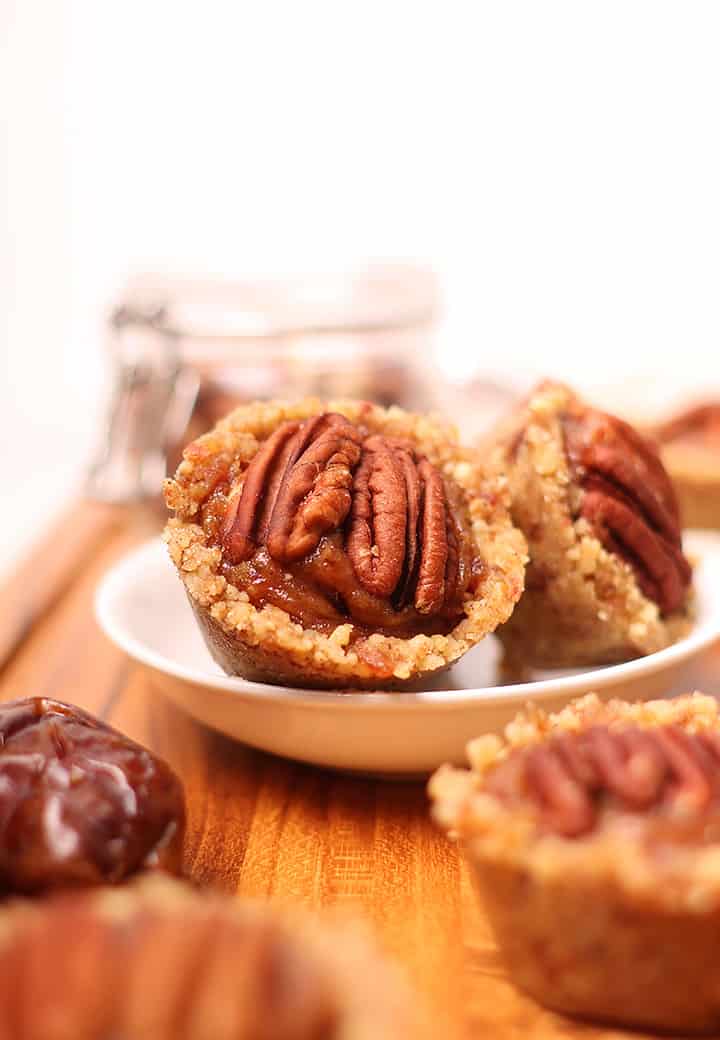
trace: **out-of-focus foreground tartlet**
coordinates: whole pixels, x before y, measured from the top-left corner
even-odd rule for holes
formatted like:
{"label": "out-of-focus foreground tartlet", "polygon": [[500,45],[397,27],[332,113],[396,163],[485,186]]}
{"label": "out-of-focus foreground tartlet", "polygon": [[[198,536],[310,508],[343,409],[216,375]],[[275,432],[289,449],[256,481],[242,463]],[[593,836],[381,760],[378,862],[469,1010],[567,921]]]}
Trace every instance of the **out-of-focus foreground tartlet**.
{"label": "out-of-focus foreground tartlet", "polygon": [[694,406],[652,429],[651,433],[658,440],[662,459],[673,481],[677,493],[682,520],[685,526],[703,528],[720,528],[720,400]]}
{"label": "out-of-focus foreground tartlet", "polygon": [[153,1040],[329,1040],[419,1040],[426,1027],[400,974],[355,925],[318,922],[306,916],[198,891],[171,879],[157,876],[120,887],[57,895],[41,901],[10,903],[0,914],[0,1035],[31,1040],[119,1038]]}
{"label": "out-of-focus foreground tartlet", "polygon": [[468,746],[471,771],[443,767],[429,782],[435,817],[464,847],[499,946],[513,980],[543,1004],[572,1015],[654,1029],[702,1032],[720,1029],[720,972],[716,966],[720,924],[720,720],[715,699],[696,693],[670,700],[633,704],[615,700],[604,704],[590,694],[552,716],[530,706],[507,727],[504,741],[496,736],[481,737]]}
{"label": "out-of-focus foreground tartlet", "polygon": [[397,688],[450,665],[509,616],[523,589],[526,544],[509,519],[507,493],[503,479],[487,476],[476,456],[461,448],[453,430],[431,418],[354,401],[324,403],[313,399],[294,404],[271,402],[240,407],[188,447],[174,479],[166,482],[165,499],[175,516],[166,527],[165,538],[211,653],[226,672],[257,680],[309,687]]}
{"label": "out-of-focus foreground tartlet", "polygon": [[617,662],[654,652],[676,641],[690,627],[691,567],[682,550],[680,519],[673,487],[654,446],[626,422],[589,406],[563,384],[543,382],[504,427],[496,451],[496,465],[509,476],[513,519],[527,537],[530,558],[524,595],[508,622],[499,631],[510,667],[578,667]]}

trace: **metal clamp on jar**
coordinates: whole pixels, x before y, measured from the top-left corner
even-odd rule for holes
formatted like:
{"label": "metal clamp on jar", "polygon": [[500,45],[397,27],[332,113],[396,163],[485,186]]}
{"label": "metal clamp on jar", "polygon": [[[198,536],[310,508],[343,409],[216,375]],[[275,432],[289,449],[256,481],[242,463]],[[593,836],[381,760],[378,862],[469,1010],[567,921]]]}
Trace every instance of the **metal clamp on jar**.
{"label": "metal clamp on jar", "polygon": [[235,406],[254,399],[349,396],[416,409],[428,408],[433,399],[429,361],[438,307],[436,279],[430,272],[408,266],[386,265],[355,273],[294,280],[236,283],[145,277],[133,280],[110,318],[110,350],[115,370],[114,384],[100,450],[89,475],[89,495],[109,501],[126,502],[158,496],[164,476],[176,467],[185,444],[209,428]]}

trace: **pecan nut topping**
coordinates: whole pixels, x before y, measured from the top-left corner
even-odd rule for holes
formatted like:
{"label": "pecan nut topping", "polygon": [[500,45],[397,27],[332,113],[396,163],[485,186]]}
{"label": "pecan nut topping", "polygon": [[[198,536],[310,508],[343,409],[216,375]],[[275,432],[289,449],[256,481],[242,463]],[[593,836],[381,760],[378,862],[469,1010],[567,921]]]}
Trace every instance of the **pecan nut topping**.
{"label": "pecan nut topping", "polygon": [[[360,582],[367,591],[379,596],[390,597],[397,587],[402,574],[406,547],[406,531],[411,526],[409,522],[407,478],[417,485],[418,477],[413,461],[409,460],[408,471],[403,466],[400,459],[406,454],[392,445],[384,438],[376,435],[366,442],[362,461],[355,475],[352,512],[347,542],[347,551]],[[412,554],[414,546],[415,532],[413,531],[407,545]]]}
{"label": "pecan nut topping", "polygon": [[656,814],[679,815],[684,818],[701,815],[720,801],[720,735],[710,731],[691,734],[675,724],[645,729],[635,726],[618,729],[597,725],[582,731],[554,737],[544,743],[514,752],[488,776],[487,790],[504,802],[516,803],[528,799],[536,807],[543,827],[566,837],[577,837],[590,833],[598,824],[602,807],[637,813],[652,811]]}
{"label": "pecan nut topping", "polygon": [[359,434],[349,422],[339,415],[320,415],[304,423],[288,422],[279,427],[263,445],[248,469],[243,487],[227,517],[223,535],[225,552],[232,563],[250,558],[258,544],[266,542],[273,558],[286,562],[303,557],[316,546],[323,532],[342,522],[350,509],[351,472],[361,456]]}
{"label": "pecan nut topping", "polygon": [[[382,602],[394,612],[410,611],[427,619],[444,613],[458,613],[472,576],[468,522],[456,494],[439,470],[408,441],[369,432],[339,414],[325,413],[302,422],[286,421],[263,443],[236,487],[230,490],[219,540],[228,565],[261,565],[267,574],[272,568],[275,585],[291,576],[310,583],[305,600],[316,598],[318,585],[333,600],[329,611],[318,607],[316,612],[334,618],[339,596],[346,614],[368,615],[368,602]],[[293,595],[284,586],[281,599],[288,604]]]}
{"label": "pecan nut topping", "polygon": [[586,407],[564,417],[565,444],[573,475],[583,490],[578,514],[587,520],[599,540],[607,550],[623,558],[633,569],[642,592],[658,604],[662,614],[669,614],[682,607],[691,579],[691,567],[683,554],[678,507],[673,487],[654,446],[628,424],[617,418]]}

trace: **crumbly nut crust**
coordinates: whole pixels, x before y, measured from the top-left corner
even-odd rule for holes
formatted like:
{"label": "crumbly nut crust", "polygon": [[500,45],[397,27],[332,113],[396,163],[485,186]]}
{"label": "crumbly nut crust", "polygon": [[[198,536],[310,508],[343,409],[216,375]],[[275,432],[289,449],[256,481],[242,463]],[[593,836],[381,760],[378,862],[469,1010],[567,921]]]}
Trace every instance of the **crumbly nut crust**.
{"label": "crumbly nut crust", "polygon": [[472,770],[440,769],[429,782],[435,819],[461,842],[511,979],[539,1001],[558,1011],[595,1020],[679,1033],[716,1033],[720,1027],[720,981],[714,969],[720,925],[720,846],[675,843],[658,854],[645,842],[642,816],[616,827],[600,828],[578,839],[540,831],[530,809],[506,806],[483,790],[483,776],[513,750],[541,742],[552,735],[596,725],[638,724],[649,727],[672,724],[693,732],[720,729],[718,706],[713,698],[695,693],[671,700],[632,704],[620,701],[602,702],[592,693],[551,716],[531,705],[506,728],[504,740],[495,736],[482,737],[467,746]]}
{"label": "crumbly nut crust", "polygon": [[570,389],[556,383],[543,386],[503,431],[502,441],[493,458],[496,469],[509,471],[513,519],[528,536],[530,558],[526,578],[526,591],[508,622],[497,632],[507,654],[507,668],[581,666],[616,662],[651,653],[670,645],[687,632],[691,624],[691,608],[662,618],[657,605],[642,593],[630,565],[603,547],[584,518],[573,520],[573,489],[559,416],[575,398]]}
{"label": "crumbly nut crust", "polygon": [[[488,476],[472,453],[460,447],[455,431],[437,420],[405,412],[398,408],[385,409],[363,402],[308,399],[295,404],[280,402],[258,403],[238,408],[188,449],[174,479],[165,483],[166,504],[177,514],[166,526],[164,538],[195,610],[205,613],[208,626],[215,627],[235,642],[244,663],[243,672],[279,682],[308,674],[312,686],[354,686],[364,688],[400,686],[420,676],[448,666],[509,617],[522,592],[526,554],[525,538],[509,521],[507,484],[499,475]],[[249,463],[261,443],[281,423],[289,419],[305,419],[324,410],[338,412],[381,433],[414,441],[428,458],[465,493],[470,513],[472,536],[486,568],[480,596],[465,601],[465,618],[447,635],[419,635],[406,639],[374,633],[365,641],[370,654],[380,665],[372,666],[350,646],[352,626],[350,622],[337,626],[330,635],[301,627],[279,608],[267,605],[258,610],[249,601],[246,593],[229,584],[219,572],[221,550],[208,546],[203,529],[195,520],[200,506],[214,485],[219,467],[236,458]]]}
{"label": "crumbly nut crust", "polygon": [[604,703],[594,694],[586,695],[553,715],[531,704],[506,727],[504,740],[495,735],[481,737],[467,745],[471,771],[444,766],[432,777],[429,788],[437,821],[460,838],[472,859],[520,867],[548,883],[567,877],[574,883],[600,883],[614,886],[634,898],[667,911],[702,912],[720,908],[720,846],[687,846],[661,862],[641,844],[630,841],[616,831],[600,829],[581,839],[567,839],[555,834],[538,834],[536,818],[516,807],[507,807],[483,791],[483,775],[515,749],[536,744],[559,732],[576,732],[594,725],[638,724],[643,726],[678,725],[690,732],[720,729],[720,713],[716,699],[698,692],[672,699],[633,703],[615,700]]}

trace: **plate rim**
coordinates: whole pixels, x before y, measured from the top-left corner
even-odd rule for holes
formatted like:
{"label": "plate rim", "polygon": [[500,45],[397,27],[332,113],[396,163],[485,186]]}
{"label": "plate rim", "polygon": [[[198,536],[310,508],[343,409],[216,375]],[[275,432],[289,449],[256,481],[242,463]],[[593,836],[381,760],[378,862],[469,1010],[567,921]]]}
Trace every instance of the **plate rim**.
{"label": "plate rim", "polygon": [[[720,639],[720,597],[709,618],[676,643],[652,654],[621,663],[562,676],[494,687],[416,691],[399,691],[315,690],[261,683],[239,677],[219,675],[197,670],[178,663],[144,644],[117,621],[113,614],[112,603],[119,587],[127,585],[127,573],[138,569],[138,561],[164,553],[169,569],[173,566],[162,538],[158,535],[136,546],[113,563],[100,579],[94,595],[94,612],[97,623],[108,639],[130,657],[145,666],[173,678],[235,697],[290,702],[297,706],[316,707],[341,706],[345,709],[366,710],[379,707],[406,710],[419,706],[451,710],[520,700],[525,701],[570,696],[580,687],[586,690],[598,690],[670,667],[696,655]],[[683,532],[690,554],[708,553],[720,571],[720,531],[696,530]]]}

